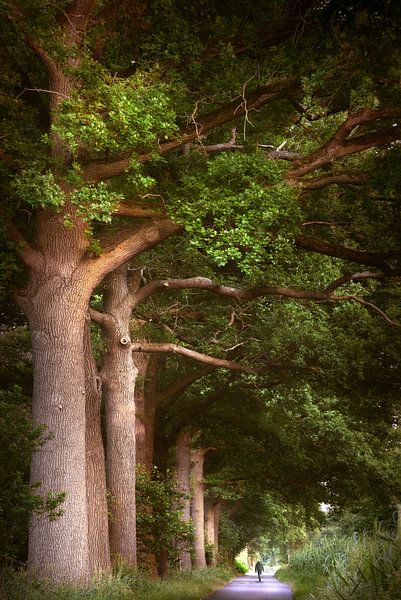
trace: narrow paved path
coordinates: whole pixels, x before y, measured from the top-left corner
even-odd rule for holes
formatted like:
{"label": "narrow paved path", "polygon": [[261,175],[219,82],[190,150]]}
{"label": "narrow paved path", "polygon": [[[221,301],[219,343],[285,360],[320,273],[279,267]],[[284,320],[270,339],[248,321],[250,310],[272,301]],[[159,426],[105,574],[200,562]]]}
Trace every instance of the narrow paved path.
{"label": "narrow paved path", "polygon": [[207,599],[210,600],[292,600],[293,596],[291,588],[287,585],[280,582],[272,575],[262,575],[262,582],[259,582],[256,574],[247,573],[249,574],[235,579],[224,587],[218,590]]}

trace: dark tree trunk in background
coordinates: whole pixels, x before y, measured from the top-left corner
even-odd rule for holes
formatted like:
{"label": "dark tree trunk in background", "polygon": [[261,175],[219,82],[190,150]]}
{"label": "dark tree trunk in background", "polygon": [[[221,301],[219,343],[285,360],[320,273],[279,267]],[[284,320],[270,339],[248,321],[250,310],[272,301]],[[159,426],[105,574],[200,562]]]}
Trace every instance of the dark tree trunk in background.
{"label": "dark tree trunk in background", "polygon": [[216,542],[218,538],[218,533],[216,530],[216,525],[218,525],[218,520],[216,517],[219,505],[215,499],[211,498],[207,498],[205,502],[205,529],[206,541],[211,547],[210,564],[215,567],[217,559],[217,546]]}
{"label": "dark tree trunk in background", "polygon": [[206,568],[205,545],[204,540],[205,536],[204,525],[204,492],[205,488],[204,484],[203,473],[205,450],[200,448],[191,450],[192,465],[191,474],[192,491],[193,489],[191,508],[191,515],[194,528],[194,568]]}
{"label": "dark tree trunk in background", "polygon": [[[191,455],[191,451],[190,447],[191,441],[191,434],[186,431],[181,431],[177,437],[176,444],[176,469],[178,488],[180,492],[184,494],[184,496],[181,502],[182,506],[182,519],[185,523],[189,523],[191,518],[190,479]],[[184,570],[191,569],[192,565],[190,550],[182,550],[180,553],[180,568]]]}

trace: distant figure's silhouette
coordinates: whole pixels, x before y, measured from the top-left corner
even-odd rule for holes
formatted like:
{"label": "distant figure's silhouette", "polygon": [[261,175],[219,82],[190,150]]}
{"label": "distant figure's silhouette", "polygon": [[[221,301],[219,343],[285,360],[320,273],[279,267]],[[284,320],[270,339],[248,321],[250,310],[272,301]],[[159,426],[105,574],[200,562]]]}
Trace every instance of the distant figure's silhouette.
{"label": "distant figure's silhouette", "polygon": [[260,583],[261,581],[261,575],[264,570],[263,564],[259,561],[258,561],[255,566],[255,573],[256,571],[258,575],[258,579]]}

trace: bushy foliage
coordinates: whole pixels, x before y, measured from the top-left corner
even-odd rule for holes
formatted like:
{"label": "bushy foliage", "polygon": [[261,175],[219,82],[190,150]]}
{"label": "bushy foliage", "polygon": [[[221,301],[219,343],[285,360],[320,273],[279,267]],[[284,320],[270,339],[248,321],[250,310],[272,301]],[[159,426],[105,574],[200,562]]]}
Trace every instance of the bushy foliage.
{"label": "bushy foliage", "polygon": [[18,386],[14,386],[8,391],[0,391],[0,547],[0,563],[25,560],[25,556],[30,518],[34,520],[37,515],[46,513],[50,519],[58,517],[61,513],[60,505],[64,498],[64,494],[54,494],[50,493],[44,496],[36,495],[35,490],[36,486],[29,485],[29,467],[31,454],[41,443],[45,443],[46,436],[42,428],[33,429],[30,417],[30,408],[26,398]]}
{"label": "bushy foliage", "polygon": [[175,566],[180,551],[190,546],[192,535],[192,528],[190,524],[183,522],[181,515],[181,506],[182,494],[178,490],[176,481],[172,473],[168,472],[164,475],[154,467],[151,477],[145,470],[138,469],[136,481],[137,505],[137,539],[139,551],[145,555],[151,553],[167,552],[171,563]]}
{"label": "bushy foliage", "polygon": [[247,573],[248,572],[248,568],[246,564],[241,561],[237,559],[235,559],[234,563],[234,567],[237,572],[243,574]]}

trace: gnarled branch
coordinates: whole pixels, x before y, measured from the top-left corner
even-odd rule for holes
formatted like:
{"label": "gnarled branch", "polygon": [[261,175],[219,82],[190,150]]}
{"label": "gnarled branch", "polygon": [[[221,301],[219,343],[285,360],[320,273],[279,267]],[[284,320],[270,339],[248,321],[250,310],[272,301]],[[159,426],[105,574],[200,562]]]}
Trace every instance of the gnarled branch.
{"label": "gnarled branch", "polygon": [[355,302],[367,307],[378,313],[390,326],[394,327],[401,328],[401,323],[398,322],[392,319],[379,307],[371,302],[361,298],[354,295],[347,295],[349,296],[338,297],[335,299],[342,300],[347,300]]}
{"label": "gnarled branch", "polygon": [[380,120],[397,119],[401,118],[401,109],[397,108],[385,108],[375,110],[367,109],[359,111],[350,115],[340,126],[328,142],[307,157],[294,162],[295,169],[288,173],[289,178],[299,178],[340,158],[380,145],[388,144],[397,140],[401,139],[401,127],[396,124],[392,127],[387,129],[359,136],[351,136],[357,126]]}

